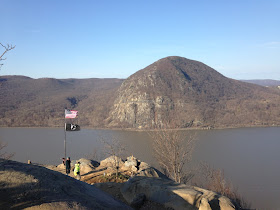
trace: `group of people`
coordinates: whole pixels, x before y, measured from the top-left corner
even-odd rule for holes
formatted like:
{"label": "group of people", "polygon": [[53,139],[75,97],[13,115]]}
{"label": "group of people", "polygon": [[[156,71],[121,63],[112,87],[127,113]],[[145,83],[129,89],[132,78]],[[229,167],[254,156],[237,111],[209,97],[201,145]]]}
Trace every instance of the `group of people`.
{"label": "group of people", "polygon": [[[71,162],[70,157],[67,157],[66,161],[64,157],[63,159],[62,157],[63,163],[65,166],[66,170],[66,174],[68,175],[70,174],[71,166]],[[79,180],[81,179],[80,172],[80,162],[78,162],[75,164],[74,171],[74,176]]]}

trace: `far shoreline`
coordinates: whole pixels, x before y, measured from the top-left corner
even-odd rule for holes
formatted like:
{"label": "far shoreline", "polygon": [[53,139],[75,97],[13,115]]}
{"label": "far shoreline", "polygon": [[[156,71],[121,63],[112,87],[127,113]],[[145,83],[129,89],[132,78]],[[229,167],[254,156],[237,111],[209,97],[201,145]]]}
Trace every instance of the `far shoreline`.
{"label": "far shoreline", "polygon": [[[196,131],[213,130],[217,130],[236,129],[240,129],[245,128],[243,129],[250,128],[267,128],[280,127],[280,125],[253,125],[249,126],[240,126],[220,127],[210,127],[198,128],[200,127],[194,128],[195,127],[189,128],[184,128],[166,129],[163,130],[169,130],[188,131]],[[105,130],[120,131],[124,131],[143,132],[151,132],[156,131],[161,129],[147,129],[127,128],[109,128],[99,127],[81,126],[81,130],[85,129],[90,130]],[[28,128],[32,129],[36,128],[51,129],[58,128],[63,129],[64,126],[56,126],[52,127],[40,126],[0,126],[0,128]],[[67,131],[70,132],[72,131]]]}

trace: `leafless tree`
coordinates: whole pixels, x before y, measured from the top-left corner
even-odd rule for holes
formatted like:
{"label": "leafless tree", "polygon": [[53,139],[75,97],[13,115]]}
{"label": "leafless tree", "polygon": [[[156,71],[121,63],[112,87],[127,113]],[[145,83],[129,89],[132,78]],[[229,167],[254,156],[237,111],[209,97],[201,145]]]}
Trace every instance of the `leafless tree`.
{"label": "leafless tree", "polygon": [[8,153],[4,151],[3,151],[6,146],[7,148],[7,143],[5,143],[0,140],[0,158],[7,159],[9,159],[13,157],[15,155],[12,153]]}
{"label": "leafless tree", "polygon": [[87,156],[86,154],[86,158],[92,160],[100,162],[104,156],[101,152],[101,151],[96,148],[94,148],[91,153],[90,152]]}
{"label": "leafless tree", "polygon": [[195,145],[196,139],[195,135],[190,134],[186,135],[186,133],[179,130],[171,129],[159,129],[149,133],[153,140],[153,149],[155,157],[164,173],[166,175],[170,178],[179,183],[183,182],[187,182],[191,175],[185,170],[185,166],[191,161]]}
{"label": "leafless tree", "polygon": [[112,163],[111,167],[115,170],[116,175],[116,179],[118,178],[120,165],[122,159],[120,158],[124,155],[125,149],[125,148],[120,142],[118,139],[113,138],[110,142],[105,140],[106,139],[102,138],[102,141],[104,144],[105,153],[110,157],[112,158]]}
{"label": "leafless tree", "polygon": [[[8,45],[3,45],[1,42],[0,45],[4,48],[4,52],[1,54],[0,58],[0,62],[4,60],[5,60],[7,59],[3,57],[7,52],[15,48],[15,46],[7,44]],[[0,70],[3,64],[1,62],[0,65]]]}
{"label": "leafless tree", "polygon": [[202,162],[201,165],[201,170],[206,186],[205,186],[206,188],[214,191],[219,193],[223,195],[229,194],[229,191],[230,193],[232,187],[231,183],[227,182],[224,175],[224,171],[220,169],[215,169],[205,162]]}
{"label": "leafless tree", "polygon": [[203,177],[200,177],[200,187],[206,188],[212,191],[216,192],[229,198],[236,202],[242,209],[250,209],[251,205],[249,202],[248,202],[239,194],[237,189],[233,187],[233,185],[230,181],[226,179],[224,174],[224,170],[220,169],[215,169],[205,162],[201,162],[200,165],[200,175]]}

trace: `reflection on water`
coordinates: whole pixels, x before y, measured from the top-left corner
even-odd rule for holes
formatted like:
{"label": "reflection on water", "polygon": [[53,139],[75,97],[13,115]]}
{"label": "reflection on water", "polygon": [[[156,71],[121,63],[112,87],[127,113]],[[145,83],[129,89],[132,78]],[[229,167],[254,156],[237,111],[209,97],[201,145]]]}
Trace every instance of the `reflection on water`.
{"label": "reflection on water", "polygon": [[[238,187],[239,192],[252,202],[253,207],[261,209],[276,209],[280,207],[277,205],[280,193],[280,183],[278,177],[280,173],[280,140],[279,138],[280,128],[250,128],[200,131],[188,131],[197,133],[198,140],[193,159],[194,162],[206,161],[216,168],[223,168],[227,177]],[[8,143],[7,152],[15,152],[14,160],[25,162],[29,161],[47,164],[59,164],[64,154],[64,133],[63,128],[0,128],[0,140]],[[157,165],[152,153],[152,145],[150,137],[146,132],[125,131],[97,130],[85,129],[78,132],[67,132],[67,156],[70,156],[73,160],[85,157],[96,152],[102,156],[103,152],[103,140],[108,141],[115,139],[119,140],[127,149],[127,155],[133,155],[142,160],[156,166]]]}

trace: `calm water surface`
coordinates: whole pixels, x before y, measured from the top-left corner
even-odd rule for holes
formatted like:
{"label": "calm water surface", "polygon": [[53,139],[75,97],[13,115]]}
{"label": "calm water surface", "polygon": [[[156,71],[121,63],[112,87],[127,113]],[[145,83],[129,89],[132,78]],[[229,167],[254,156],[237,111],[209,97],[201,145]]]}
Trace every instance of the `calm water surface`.
{"label": "calm water surface", "polygon": [[[252,208],[263,209],[280,209],[279,203],[280,193],[280,183],[279,179],[280,171],[280,127],[274,127],[272,128],[249,128],[218,130],[196,131],[198,138],[193,160],[196,164],[201,161],[206,161],[215,168],[220,168],[224,169],[225,174],[238,189],[241,194],[252,203]],[[15,153],[13,159],[18,161],[25,162],[29,161],[47,164],[59,164],[64,154],[64,133],[63,128],[0,128],[0,140],[8,143],[6,151]],[[109,142],[113,139],[118,139],[127,149],[127,155],[133,155],[142,160],[156,166],[158,166],[152,154],[151,140],[148,134],[144,132],[101,130],[96,130],[84,129],[78,132],[67,132],[67,155],[73,159],[77,159],[88,156],[95,153],[102,158],[104,152],[102,139]]]}

